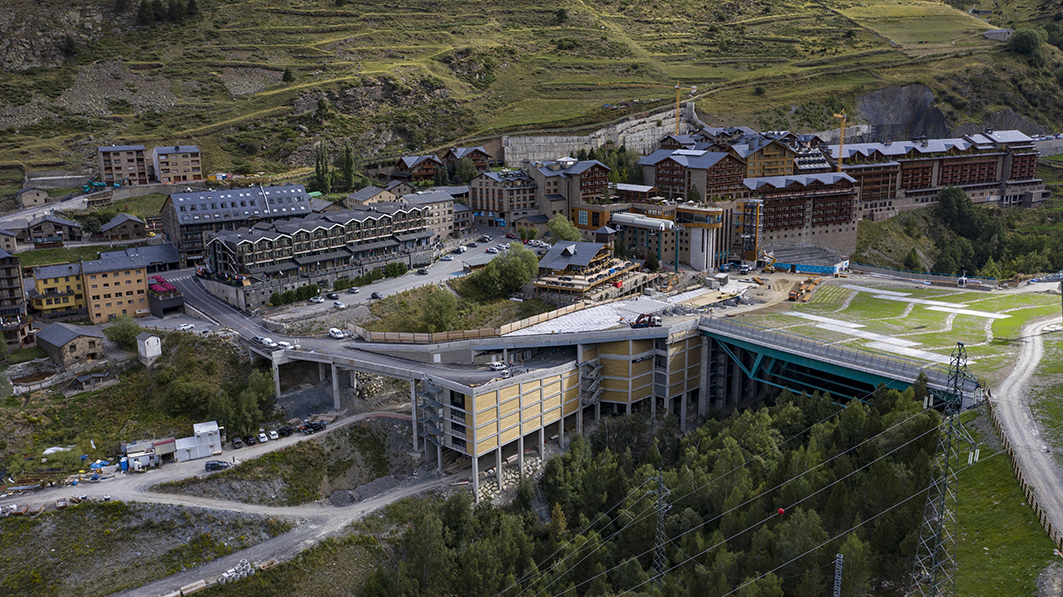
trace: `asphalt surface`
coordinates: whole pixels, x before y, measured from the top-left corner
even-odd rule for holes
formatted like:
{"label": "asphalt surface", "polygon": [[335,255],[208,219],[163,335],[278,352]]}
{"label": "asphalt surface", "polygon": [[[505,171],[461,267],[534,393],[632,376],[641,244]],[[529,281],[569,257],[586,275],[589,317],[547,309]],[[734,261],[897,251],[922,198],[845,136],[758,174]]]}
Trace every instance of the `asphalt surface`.
{"label": "asphalt surface", "polygon": [[992,393],[992,401],[1004,433],[1010,442],[1020,469],[1026,481],[1034,490],[1035,498],[1045,512],[1053,528],[1063,531],[1063,474],[1043,437],[1040,424],[1029,408],[1027,391],[1031,380],[1043,356],[1043,337],[1045,326],[1061,322],[1060,318],[1030,324],[1023,329],[1021,352],[1012,372]]}
{"label": "asphalt surface", "polygon": [[[170,464],[138,474],[119,474],[98,483],[89,483],[45,489],[30,494],[0,498],[0,507],[52,505],[57,500],[80,496],[98,499],[108,495],[110,499],[131,503],[163,504],[264,515],[289,520],[296,526],[291,531],[251,547],[152,583],[116,594],[120,597],[154,597],[169,593],[200,579],[212,581],[243,559],[258,564],[274,558],[282,562],[328,537],[338,533],[352,523],[395,501],[427,491],[471,479],[469,470],[450,475],[424,474],[380,495],[346,507],[337,507],[321,502],[289,507],[277,507],[152,491],[154,485],[195,476],[205,476],[204,459],[180,463]],[[308,436],[295,434],[289,437],[235,450],[227,450],[213,459],[242,462],[320,435]],[[410,420],[409,416],[386,412],[374,412],[355,415],[335,422],[324,433],[367,418],[386,417]]]}

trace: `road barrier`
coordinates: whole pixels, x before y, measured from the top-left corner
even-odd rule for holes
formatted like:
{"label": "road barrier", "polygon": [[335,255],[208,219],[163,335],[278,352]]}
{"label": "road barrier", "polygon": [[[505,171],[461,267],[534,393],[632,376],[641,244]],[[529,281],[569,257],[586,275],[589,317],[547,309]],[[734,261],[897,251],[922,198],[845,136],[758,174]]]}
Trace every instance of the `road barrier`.
{"label": "road barrier", "polygon": [[1014,473],[1021,487],[1025,497],[1038,519],[1057,549],[1063,550],[1063,535],[1057,530],[1049,519],[1048,514],[1037,500],[1036,489],[1027,482],[1015,450],[1004,431],[992,402],[987,400],[986,402],[992,425],[998,436],[1011,461]]}

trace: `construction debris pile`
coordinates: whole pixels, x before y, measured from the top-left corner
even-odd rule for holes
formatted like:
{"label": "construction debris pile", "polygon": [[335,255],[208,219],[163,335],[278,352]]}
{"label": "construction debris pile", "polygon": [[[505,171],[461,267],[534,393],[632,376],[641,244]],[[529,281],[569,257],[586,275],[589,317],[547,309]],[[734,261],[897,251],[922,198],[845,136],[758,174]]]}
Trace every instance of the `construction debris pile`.
{"label": "construction debris pile", "polygon": [[[494,466],[480,473],[479,499],[493,501],[509,490],[515,489],[520,479],[520,469],[516,461],[518,455],[513,455],[504,461],[501,475],[503,487],[499,487],[498,478]],[[536,455],[526,455],[524,459],[525,474],[529,479],[536,483],[543,471],[543,461]],[[537,454],[537,449],[531,451]]]}

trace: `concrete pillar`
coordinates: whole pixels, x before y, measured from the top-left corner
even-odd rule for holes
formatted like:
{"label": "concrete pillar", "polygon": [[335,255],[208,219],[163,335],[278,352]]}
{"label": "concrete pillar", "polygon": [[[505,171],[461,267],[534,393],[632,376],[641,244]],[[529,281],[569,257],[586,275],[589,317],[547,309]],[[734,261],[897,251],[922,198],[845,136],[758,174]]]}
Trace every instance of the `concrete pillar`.
{"label": "concrete pillar", "polygon": [[744,375],[740,368],[738,360],[742,358],[743,350],[736,346],[734,349],[735,360],[731,364],[731,393],[727,406],[727,410],[731,410],[738,407],[741,399],[741,390],[744,379]]}
{"label": "concrete pillar", "polygon": [[323,382],[326,378],[325,369],[325,365],[322,361],[318,363],[319,377],[319,382]]}
{"label": "concrete pillar", "polygon": [[708,415],[710,396],[709,392],[710,370],[710,359],[709,340],[707,336],[702,336],[701,341],[701,355],[700,370],[698,411],[699,417],[704,417]]}
{"label": "concrete pillar", "polygon": [[339,382],[339,375],[340,369],[333,362],[331,366],[332,382],[332,387],[334,402],[334,409],[338,411],[341,407],[341,396]]}
{"label": "concrete pillar", "polygon": [[474,503],[478,503],[480,498],[479,485],[478,457],[474,455],[471,457],[472,467],[472,481],[474,492]]}
{"label": "concrete pillar", "polygon": [[281,395],[280,376],[279,369],[279,365],[274,359],[272,362],[272,371],[275,388],[275,399],[279,399]]}
{"label": "concrete pillar", "polygon": [[496,476],[498,484],[499,490],[500,492],[502,490],[503,486],[502,463],[503,465],[502,452],[502,448],[501,444],[495,449],[496,455]]}
{"label": "concrete pillar", "polygon": [[631,415],[632,404],[629,401],[625,406],[626,411],[625,414],[629,416]]}
{"label": "concrete pillar", "polygon": [[412,438],[413,451],[419,451],[419,444],[417,418],[416,393],[416,380],[410,380],[410,387],[411,410],[412,418],[412,429],[413,433]]}
{"label": "concrete pillar", "polygon": [[651,403],[651,418],[656,418],[656,401],[657,397],[651,395],[650,399]]}
{"label": "concrete pillar", "polygon": [[525,470],[523,454],[524,454],[524,437],[522,433],[518,439],[518,456],[519,472],[521,476],[525,476]]}
{"label": "concrete pillar", "polygon": [[584,408],[580,399],[578,406],[576,414],[577,424],[577,429],[579,433],[583,433],[583,414]]}
{"label": "concrete pillar", "polygon": [[565,443],[564,444],[565,422],[565,416],[563,410],[564,407],[562,405],[562,412],[561,417],[559,420],[559,434],[558,432],[559,440],[559,447],[563,450]]}
{"label": "concrete pillar", "polygon": [[600,401],[595,404],[595,422],[600,421],[601,417],[601,403]]}
{"label": "concrete pillar", "polygon": [[356,371],[352,368],[349,372],[349,388],[355,391],[357,390],[357,386]]}
{"label": "concrete pillar", "polygon": [[540,427],[539,432],[539,454],[540,460],[545,460],[545,427]]}
{"label": "concrete pillar", "polygon": [[442,445],[437,445],[436,448],[437,470],[442,472]]}
{"label": "concrete pillar", "polygon": [[685,431],[686,427],[687,401],[687,393],[685,392],[681,395],[680,402],[680,430],[681,432]]}

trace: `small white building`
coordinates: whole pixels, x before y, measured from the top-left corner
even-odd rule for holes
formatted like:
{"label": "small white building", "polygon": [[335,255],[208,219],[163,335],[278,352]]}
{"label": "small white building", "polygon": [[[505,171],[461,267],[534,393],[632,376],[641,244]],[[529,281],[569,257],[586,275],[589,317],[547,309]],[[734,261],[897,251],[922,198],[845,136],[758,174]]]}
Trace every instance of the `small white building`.
{"label": "small white building", "polygon": [[179,462],[209,457],[222,453],[222,445],[219,426],[216,421],[194,424],[193,428],[194,436],[176,439],[174,457]]}
{"label": "small white building", "polygon": [[150,366],[157,358],[161,356],[161,338],[148,332],[142,332],[136,336],[139,360],[146,366]]}

